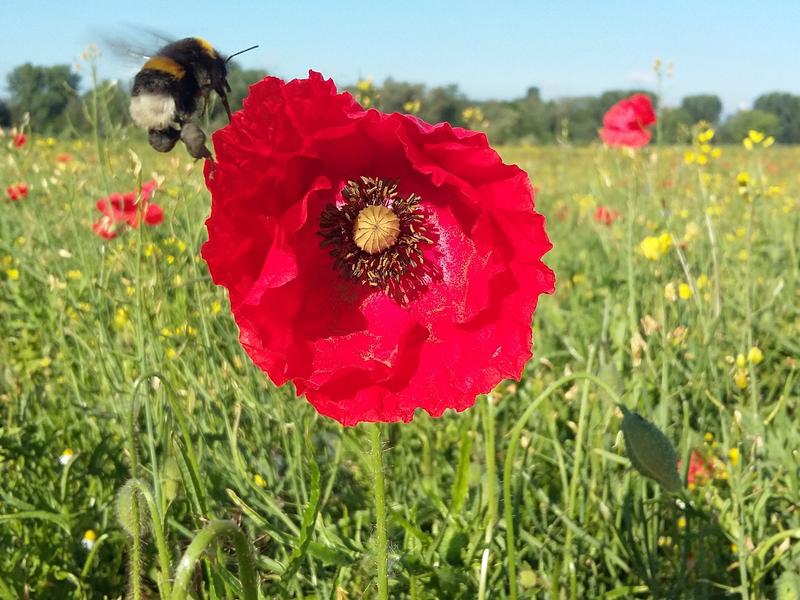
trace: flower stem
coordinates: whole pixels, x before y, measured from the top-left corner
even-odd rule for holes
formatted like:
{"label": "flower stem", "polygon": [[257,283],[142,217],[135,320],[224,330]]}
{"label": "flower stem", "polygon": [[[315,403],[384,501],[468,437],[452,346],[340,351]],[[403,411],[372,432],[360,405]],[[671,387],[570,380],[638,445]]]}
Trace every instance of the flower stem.
{"label": "flower stem", "polygon": [[375,541],[378,596],[378,600],[388,600],[388,564],[385,495],[385,487],[382,458],[382,451],[381,432],[379,423],[369,425],[370,432],[371,454],[370,464],[373,478],[373,489],[376,517],[376,537]]}
{"label": "flower stem", "polygon": [[243,600],[258,600],[258,578],[252,546],[247,538],[234,522],[227,520],[216,520],[211,522],[198,533],[185,552],[175,571],[174,584],[171,596],[172,600],[184,600],[188,597],[191,578],[197,563],[213,541],[222,536],[226,536],[233,542],[239,569],[239,579],[241,584]]}

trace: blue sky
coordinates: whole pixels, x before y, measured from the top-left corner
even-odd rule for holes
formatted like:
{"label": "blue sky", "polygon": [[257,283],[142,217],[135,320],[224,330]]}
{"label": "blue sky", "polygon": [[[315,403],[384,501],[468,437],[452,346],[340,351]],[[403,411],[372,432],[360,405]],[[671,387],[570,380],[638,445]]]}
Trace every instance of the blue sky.
{"label": "blue sky", "polygon": [[[4,24],[0,56],[0,92],[5,92],[5,76],[14,66],[29,61],[36,64],[75,63],[88,43],[99,40],[101,34],[135,39],[137,28],[153,28],[177,38],[193,34],[205,37],[226,54],[256,43],[260,48],[239,58],[244,67],[261,67],[284,77],[301,76],[314,67],[343,85],[369,75],[381,82],[386,76],[433,85],[455,83],[471,97],[480,99],[517,97],[533,84],[539,86],[545,98],[594,93],[613,88],[656,87],[651,67],[656,56],[675,65],[674,76],[663,83],[665,103],[674,105],[686,94],[709,92],[721,95],[727,113],[749,104],[761,93],[780,89],[800,94],[800,3],[796,0],[725,1],[643,0],[625,2],[616,0],[454,2],[405,0],[397,3],[342,0],[294,2],[253,1],[207,2],[184,0],[124,2],[101,1],[3,0]],[[128,79],[137,67],[105,54],[101,59],[101,76]]]}

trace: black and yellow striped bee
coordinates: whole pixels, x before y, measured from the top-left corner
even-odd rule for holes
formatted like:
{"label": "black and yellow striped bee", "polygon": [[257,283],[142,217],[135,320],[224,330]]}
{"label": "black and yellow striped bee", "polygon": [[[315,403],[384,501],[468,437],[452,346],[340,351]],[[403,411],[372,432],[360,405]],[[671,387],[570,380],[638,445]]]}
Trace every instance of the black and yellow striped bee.
{"label": "black and yellow striped bee", "polygon": [[179,139],[184,143],[190,155],[195,158],[211,158],[211,154],[205,144],[206,136],[200,127],[191,120],[194,116],[203,111],[212,91],[219,95],[229,119],[231,115],[227,94],[230,90],[227,80],[227,64],[231,57],[224,58],[204,38],[190,37],[167,44],[146,61],[135,77],[131,94],[130,109],[131,116],[136,123],[147,130],[149,143],[156,151],[167,152],[173,149]]}

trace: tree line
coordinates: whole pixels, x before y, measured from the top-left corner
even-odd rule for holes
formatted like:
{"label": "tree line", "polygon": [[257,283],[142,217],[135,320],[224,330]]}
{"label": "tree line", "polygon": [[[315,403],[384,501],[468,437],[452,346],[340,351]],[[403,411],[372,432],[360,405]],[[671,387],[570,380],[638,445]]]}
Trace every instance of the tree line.
{"label": "tree line", "polygon": [[[510,100],[477,101],[468,98],[456,85],[434,86],[399,81],[389,78],[379,85],[366,80],[348,88],[363,105],[389,112],[412,112],[428,122],[448,122],[454,125],[485,130],[493,143],[586,143],[596,140],[604,113],[616,102],[633,93],[640,92],[649,93],[657,105],[657,97],[645,90],[609,90],[597,96],[578,96],[544,100],[538,87],[530,87],[523,97]],[[103,132],[126,126],[131,122],[127,111],[129,85],[116,82],[97,82],[89,92],[79,93],[81,77],[66,65],[38,66],[27,63],[15,68],[7,77],[8,98],[0,99],[0,126],[7,127],[19,122],[27,112],[34,130],[41,133],[82,135],[96,127]],[[784,92],[771,92],[757,97],[752,109],[739,111],[722,120],[722,101],[714,93],[686,96],[678,107],[659,107],[658,134],[665,143],[690,143],[693,124],[704,121],[717,128],[720,141],[738,143],[751,128],[772,136],[780,143],[800,143],[800,96]],[[239,108],[247,93],[248,85],[264,76],[266,72],[256,69],[243,69],[233,63],[229,75],[231,107]],[[220,103],[212,99],[204,117],[210,125],[224,122],[224,112]]]}

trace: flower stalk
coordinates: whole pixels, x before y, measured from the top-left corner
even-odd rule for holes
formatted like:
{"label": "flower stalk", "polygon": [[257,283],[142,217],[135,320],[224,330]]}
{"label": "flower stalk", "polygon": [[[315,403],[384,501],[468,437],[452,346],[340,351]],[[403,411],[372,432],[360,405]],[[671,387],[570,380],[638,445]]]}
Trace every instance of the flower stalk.
{"label": "flower stalk", "polygon": [[388,600],[388,561],[385,496],[385,483],[383,470],[381,430],[379,424],[369,424],[369,430],[371,450],[370,459],[370,467],[372,472],[373,486],[373,495],[375,507],[376,519],[375,553],[378,596],[378,600]]}

